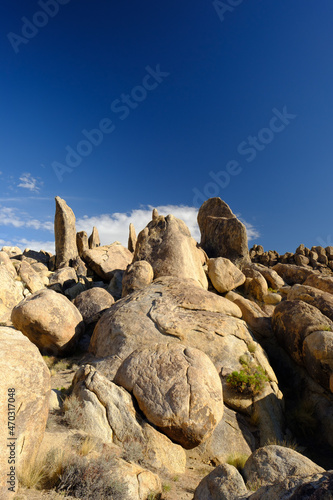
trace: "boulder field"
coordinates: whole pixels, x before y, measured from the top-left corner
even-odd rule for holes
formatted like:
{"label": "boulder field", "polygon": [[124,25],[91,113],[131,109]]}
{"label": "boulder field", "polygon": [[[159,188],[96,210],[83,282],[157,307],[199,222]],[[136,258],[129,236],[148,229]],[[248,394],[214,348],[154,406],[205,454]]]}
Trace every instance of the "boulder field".
{"label": "boulder field", "polygon": [[[13,403],[11,419],[15,418],[15,427],[11,427],[15,453],[15,469],[8,469],[8,457],[1,453],[1,470],[11,473],[15,488],[10,490],[4,472],[0,478],[0,497],[9,499],[27,485],[27,468],[37,464],[42,451],[49,450],[51,440],[68,453],[59,474],[48,486],[56,494],[66,491],[78,499],[80,471],[74,460],[94,469],[102,494],[84,482],[89,498],[209,500],[236,499],[333,498],[333,248],[299,246],[295,253],[282,256],[273,251],[265,252],[259,244],[249,250],[245,226],[221,198],[212,198],[203,203],[198,213],[198,223],[201,233],[200,245],[193,239],[185,223],[171,214],[161,215],[154,209],[151,222],[137,235],[133,224],[129,227],[128,249],[116,241],[102,246],[96,226],[90,236],[84,231],[76,233],[74,212],[57,196],[54,222],[56,255],[4,246],[0,252],[0,333],[2,352],[1,394]],[[1,407],[1,448],[5,450],[8,439],[8,410],[6,401]],[[74,443],[74,435],[94,442],[85,459]],[[60,374],[68,387],[55,387]],[[166,486],[165,480],[176,477],[174,486]],[[192,483],[181,488],[191,475]],[[198,471],[194,479],[189,472]]]}

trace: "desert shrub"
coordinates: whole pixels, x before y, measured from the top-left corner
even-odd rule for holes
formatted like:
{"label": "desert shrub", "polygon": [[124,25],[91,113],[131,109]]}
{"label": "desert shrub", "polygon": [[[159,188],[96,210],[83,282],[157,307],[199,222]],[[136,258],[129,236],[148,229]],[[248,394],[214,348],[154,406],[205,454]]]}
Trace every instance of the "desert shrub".
{"label": "desert shrub", "polygon": [[54,448],[45,453],[37,456],[35,460],[31,462],[25,462],[18,475],[18,479],[20,484],[27,488],[44,489],[50,489],[56,486],[60,479],[60,477],[70,460],[71,455],[68,451],[60,450]]}
{"label": "desert shrub", "polygon": [[302,451],[295,440],[284,439],[282,440],[274,439],[270,439],[265,443],[265,447],[267,445],[274,445],[286,447],[296,451],[301,452]]}
{"label": "desert shrub", "polygon": [[128,437],[124,439],[122,443],[123,451],[122,458],[127,461],[136,463],[140,465],[145,465],[145,452],[144,445],[136,439]]}
{"label": "desert shrub", "polygon": [[63,492],[73,497],[83,500],[103,500],[107,499],[118,500],[122,500],[126,491],[126,486],[121,482],[113,478],[112,467],[115,465],[100,458],[93,461],[89,461],[85,458],[78,456],[74,464],[73,462],[66,467],[61,477],[57,488],[57,492]]}
{"label": "desert shrub", "polygon": [[269,381],[269,379],[265,371],[261,366],[252,364],[247,365],[243,364],[243,368],[239,371],[233,371],[226,379],[228,384],[239,392],[242,393],[254,395],[262,391],[265,385],[265,383]]}
{"label": "desert shrub", "polygon": [[332,329],[331,326],[323,324],[319,324],[314,327],[314,329],[317,331],[330,331],[331,333]]}
{"label": "desert shrub", "polygon": [[268,292],[273,293],[277,293],[278,291],[278,290],[271,288],[273,287],[268,287]]}
{"label": "desert shrub", "polygon": [[317,429],[318,423],[315,414],[315,408],[314,404],[310,401],[305,400],[301,400],[293,409],[288,412],[287,417],[289,425],[291,429],[296,435],[305,437],[309,435],[314,434]]}
{"label": "desert shrub", "polygon": [[169,484],[165,483],[163,485],[162,483],[162,488],[163,492],[169,492],[171,490],[171,486]]}
{"label": "desert shrub", "polygon": [[232,453],[227,457],[226,462],[226,463],[231,465],[235,467],[240,471],[244,468],[246,462],[249,457],[250,456],[245,454],[239,453]]}
{"label": "desert shrub", "polygon": [[84,413],[83,415],[83,410],[82,405],[78,399],[74,394],[72,394],[65,398],[62,409],[64,413],[63,417],[64,421],[69,427],[74,428],[85,428],[86,424],[86,419]]}
{"label": "desert shrub", "polygon": [[249,342],[247,346],[248,350],[250,353],[254,353],[255,352],[257,348],[257,344],[254,342]]}
{"label": "desert shrub", "polygon": [[95,450],[97,446],[97,442],[95,438],[91,436],[86,436],[80,444],[78,450],[79,455],[83,456],[87,456],[91,451]]}

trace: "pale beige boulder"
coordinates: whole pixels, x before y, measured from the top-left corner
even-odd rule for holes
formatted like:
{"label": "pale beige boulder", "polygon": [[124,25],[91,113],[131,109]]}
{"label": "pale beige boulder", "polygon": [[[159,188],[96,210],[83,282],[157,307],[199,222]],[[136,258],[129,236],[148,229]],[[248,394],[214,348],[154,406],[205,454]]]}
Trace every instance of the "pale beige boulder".
{"label": "pale beige boulder", "polygon": [[146,286],[153,282],[154,272],[152,266],[145,260],[135,262],[128,267],[124,274],[122,282],[122,297],[124,297],[130,293],[134,291],[140,290]]}
{"label": "pale beige boulder", "polygon": [[208,259],[208,274],[211,281],[214,287],[218,292],[223,293],[230,291],[236,288],[244,283],[246,279],[245,275],[228,259],[221,257],[216,258]]}
{"label": "pale beige boulder", "polygon": [[182,447],[174,443],[167,437],[159,432],[140,417],[135,410],[131,396],[126,390],[110,381],[92,366],[86,365],[78,370],[73,381],[73,393],[80,403],[80,415],[77,421],[80,428],[107,443],[114,443],[123,447],[127,454],[144,460],[152,466],[169,474],[184,474],[186,464],[186,456]]}
{"label": "pale beige boulder", "polygon": [[150,263],[154,271],[154,278],[165,276],[170,276],[193,279],[204,289],[208,289],[208,281],[201,262],[201,254],[194,239],[192,238],[189,230],[185,223],[181,220],[176,218],[172,215],[165,216],[157,216],[139,233],[134,254],[133,262],[144,260]]}
{"label": "pale beige boulder", "polygon": [[81,231],[76,233],[76,240],[78,252],[80,257],[82,257],[83,253],[88,250],[89,250],[88,237],[86,232],[85,231]]}
{"label": "pale beige boulder", "polygon": [[91,235],[89,236],[88,243],[89,249],[93,249],[100,246],[100,239],[98,230],[94,225],[93,228]]}
{"label": "pale beige boulder", "polygon": [[12,261],[7,253],[3,251],[0,251],[0,266],[4,266],[12,277],[13,278],[15,278],[17,274],[16,271],[15,267]]}
{"label": "pale beige boulder", "polygon": [[118,242],[116,242],[110,245],[101,246],[85,251],[82,255],[84,262],[101,278],[106,281],[110,281],[117,270],[125,270],[132,261],[133,257],[132,253],[126,248]]}
{"label": "pale beige boulder", "polygon": [[135,252],[136,243],[137,241],[137,237],[135,229],[133,224],[131,223],[130,222],[129,229],[128,246],[128,250],[133,253]]}
{"label": "pale beige boulder", "polygon": [[77,296],[74,301],[74,304],[77,308],[81,314],[86,325],[97,322],[105,311],[111,307],[115,303],[113,296],[103,288],[95,287],[84,291]]}
{"label": "pale beige boulder", "polygon": [[6,266],[0,264],[0,322],[5,323],[10,322],[11,312],[12,310],[24,297],[23,293],[24,289],[22,282],[15,280],[10,272],[8,271]]}
{"label": "pale beige boulder", "polygon": [[304,281],[304,285],[316,288],[324,292],[331,294],[333,294],[333,277],[327,276],[323,276],[312,274],[307,277],[306,281]]}
{"label": "pale beige boulder", "polygon": [[309,476],[318,473],[324,472],[324,469],[316,464],[308,458],[294,450],[286,447],[274,445],[269,445],[258,449],[248,459],[243,469],[243,475],[247,482],[259,482],[263,485],[271,484],[282,480],[291,476]]}
{"label": "pale beige boulder", "polygon": [[255,270],[260,272],[266,280],[270,288],[274,290],[278,290],[285,285],[284,281],[274,269],[265,266],[261,264],[257,264],[251,263],[251,267]]}
{"label": "pale beige boulder", "polygon": [[15,246],[3,246],[2,249],[3,252],[7,253],[10,258],[15,257],[22,255],[22,251],[19,247]]}
{"label": "pale beige boulder", "polygon": [[55,199],[56,205],[56,209],[54,223],[55,242],[56,262],[56,269],[70,265],[72,261],[78,257],[78,253],[76,241],[76,232],[75,223],[76,221],[75,216],[72,210],[65,201],[56,195]]}
{"label": "pale beige boulder", "polygon": [[116,466],[111,469],[110,473],[112,476],[112,481],[118,482],[119,484],[123,485],[124,490],[121,495],[121,500],[147,500],[151,494],[158,498],[162,491],[161,481],[158,475],[134,463],[130,463],[124,460],[118,458]]}
{"label": "pale beige boulder", "polygon": [[229,206],[218,197],[214,197],[205,201],[199,210],[197,219],[201,234],[201,240],[200,245],[205,251],[210,258],[223,257],[228,259],[240,268],[250,262],[247,237],[246,229],[244,225],[233,213]]}
{"label": "pale beige boulder", "polygon": [[321,290],[312,286],[304,285],[299,285],[297,284],[290,288],[287,296],[288,300],[301,300],[309,304],[314,306],[321,311],[324,315],[333,320],[333,295],[330,293]]}
{"label": "pale beige boulder", "polygon": [[70,353],[75,347],[79,338],[84,331],[84,323],[81,315],[77,308],[64,296],[53,291],[44,289],[34,293],[21,302],[13,309],[11,318],[15,328],[19,330],[31,340],[43,353],[56,355]]}
{"label": "pale beige boulder", "polygon": [[245,485],[244,480],[239,471],[233,466],[226,463],[215,468],[212,472],[202,479],[195,491],[193,500],[235,500],[239,498],[246,498],[248,491]]}
{"label": "pale beige boulder", "polygon": [[315,275],[319,271],[314,271],[310,268],[308,268],[291,264],[277,263],[272,269],[289,285],[300,284],[304,283],[306,279],[310,276]]}
{"label": "pale beige boulder", "polygon": [[75,285],[78,281],[78,277],[76,271],[71,267],[64,267],[59,269],[53,273],[49,278],[49,288],[53,289],[53,290],[61,293]]}
{"label": "pale beige boulder", "polygon": [[317,308],[301,300],[286,300],[277,305],[274,311],[272,319],[272,327],[278,341],[287,351],[296,362],[301,365],[304,363],[303,348],[303,344],[307,336],[316,331],[328,330],[333,331],[333,322],[328,317],[323,315]]}
{"label": "pale beige boulder", "polygon": [[23,260],[18,267],[18,275],[21,279],[21,280],[31,293],[33,293],[44,288],[45,288],[45,281],[34,269],[29,263]]}
{"label": "pale beige boulder", "polygon": [[326,389],[333,393],[333,330],[329,331],[316,331],[307,336],[303,344],[303,354],[304,364],[310,376]]}
{"label": "pale beige boulder", "polygon": [[221,381],[215,367],[207,355],[200,351],[180,344],[171,343],[169,344],[157,344],[148,348],[140,348],[131,354],[123,363],[117,373],[115,381],[133,394],[137,401],[141,410],[150,422],[171,438],[186,448],[193,448],[209,437],[223,416],[223,401]]}
{"label": "pale beige boulder", "polygon": [[[0,327],[0,342],[1,346],[0,369],[1,373],[0,382],[1,401],[0,414],[1,431],[0,436],[0,469],[2,473],[0,479],[0,489],[6,486],[6,474],[9,470],[8,458],[10,449],[7,445],[12,441],[7,438],[15,438],[16,476],[35,459],[44,434],[49,409],[50,379],[50,373],[43,359],[36,346],[31,343],[22,333],[12,328]],[[9,415],[8,410],[12,411],[13,407],[8,405],[9,403],[15,407],[15,426],[12,430],[8,426]],[[14,402],[8,396],[13,395]],[[13,430],[14,436],[9,435]]]}

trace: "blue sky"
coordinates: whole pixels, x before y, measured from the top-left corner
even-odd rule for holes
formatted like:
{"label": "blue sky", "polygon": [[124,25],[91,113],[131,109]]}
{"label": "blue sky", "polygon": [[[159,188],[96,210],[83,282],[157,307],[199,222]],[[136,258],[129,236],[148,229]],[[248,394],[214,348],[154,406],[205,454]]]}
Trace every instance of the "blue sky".
{"label": "blue sky", "polygon": [[99,228],[103,245],[118,240],[126,244],[129,221],[140,231],[150,219],[151,208],[157,206],[162,214],[173,213],[187,222],[194,236],[199,237],[195,222],[197,207],[210,196],[220,196],[247,224],[251,241],[280,252],[294,251],[301,242],[308,246],[333,244],[333,229],[331,221],[332,174],[333,59],[332,0],[293,0],[157,1],[47,0],[34,1],[6,0],[0,4],[0,42],[2,58],[0,152],[0,245],[15,244],[22,247],[51,249],[53,240],[54,196],[60,195],[75,211],[78,229],[90,232],[94,223]]}

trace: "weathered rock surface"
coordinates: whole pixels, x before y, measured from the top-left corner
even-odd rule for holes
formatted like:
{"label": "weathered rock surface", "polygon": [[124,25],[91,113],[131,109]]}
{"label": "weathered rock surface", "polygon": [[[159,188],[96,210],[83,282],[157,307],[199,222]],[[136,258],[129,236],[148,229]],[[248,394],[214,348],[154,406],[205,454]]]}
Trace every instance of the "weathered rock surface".
{"label": "weathered rock surface", "polygon": [[125,270],[132,261],[133,257],[132,253],[118,242],[112,243],[114,244],[97,247],[84,252],[82,256],[85,263],[101,278],[106,281],[110,281],[115,273],[116,270]]}
{"label": "weathered rock surface", "polygon": [[287,296],[288,300],[301,300],[315,307],[321,311],[324,315],[333,320],[333,295],[311,286],[303,285],[299,285],[295,284],[289,291]]}
{"label": "weathered rock surface", "polygon": [[45,288],[45,284],[48,284],[48,279],[43,279],[34,269],[29,263],[23,260],[20,264],[18,268],[18,275],[21,279],[24,284],[28,289],[32,293],[33,293],[41,289]]}
{"label": "weathered rock surface", "polygon": [[93,323],[98,321],[104,312],[114,304],[114,300],[113,296],[104,289],[99,287],[95,287],[79,294],[74,300],[74,304],[77,308],[81,314],[86,325]]}
{"label": "weathered rock surface", "polygon": [[87,234],[85,231],[81,231],[76,234],[76,240],[78,252],[79,255],[82,259],[82,256],[85,251],[89,249],[88,238]]}
{"label": "weathered rock surface", "polygon": [[218,292],[223,293],[230,291],[236,288],[244,283],[246,278],[244,274],[229,260],[222,257],[219,257],[214,259],[209,259],[208,264],[208,274],[211,281],[214,287]]}
{"label": "weathered rock surface", "polygon": [[0,251],[0,266],[4,266],[7,270],[9,274],[10,274],[12,278],[15,278],[17,274],[14,266],[11,260],[6,252],[2,251]]}
{"label": "weathered rock surface", "polygon": [[248,457],[255,449],[255,440],[253,435],[250,430],[247,422],[243,416],[225,406],[222,419],[218,424],[209,438],[192,450],[193,457],[207,463],[221,464],[225,463],[228,457],[231,453],[247,455]]}
{"label": "weathered rock surface", "polygon": [[135,250],[137,239],[136,232],[133,224],[131,223],[130,222],[129,229],[128,246],[128,250],[133,253],[135,252]]}
{"label": "weathered rock surface", "polygon": [[132,392],[146,418],[172,439],[186,448],[193,448],[209,437],[223,416],[223,402],[221,381],[215,367],[207,355],[197,349],[174,343],[152,345],[147,348],[140,348],[133,352],[123,363],[116,374],[115,382]]}
{"label": "weathered rock surface", "polygon": [[52,274],[49,279],[49,288],[53,290],[61,293],[75,285],[79,281],[75,270],[71,267],[63,267]]}
{"label": "weathered rock surface", "polygon": [[89,236],[88,243],[89,249],[93,249],[100,246],[100,239],[98,230],[94,225],[92,232],[93,233]]}
{"label": "weathered rock surface", "polygon": [[56,208],[54,224],[55,238],[56,264],[56,268],[70,266],[72,260],[78,257],[78,253],[76,241],[75,215],[70,207],[66,203],[66,202],[58,196],[55,198]]}
{"label": "weathered rock surface", "polygon": [[244,225],[233,213],[228,205],[219,198],[211,198],[205,201],[199,210],[198,215],[198,223],[201,233],[201,246],[210,258],[223,257],[228,259],[240,268],[245,264],[250,262],[246,230]]}
{"label": "weathered rock surface", "polygon": [[333,278],[328,276],[326,277],[313,274],[309,275],[304,283],[304,285],[310,286],[331,294],[333,294]]}
{"label": "weathered rock surface", "polygon": [[310,276],[312,276],[315,272],[310,268],[306,268],[290,264],[277,263],[273,268],[277,273],[288,285],[301,284]]}
{"label": "weathered rock surface", "polygon": [[[7,477],[5,473],[9,472],[8,458],[10,450],[8,438],[10,430],[8,426],[9,415],[8,411],[15,407],[14,429],[16,462],[16,475],[29,463],[35,458],[44,434],[48,413],[48,402],[50,391],[50,373],[36,346],[31,343],[22,333],[12,328],[0,327],[0,342],[1,346],[0,369],[2,375],[0,379],[1,404],[0,413],[1,428],[0,439],[0,446],[2,451],[0,455],[0,468],[2,472],[0,480],[0,495],[2,486],[8,494]],[[13,401],[7,398],[13,396]],[[8,403],[14,405],[9,408]]]}
{"label": "weathered rock surface", "polygon": [[217,467],[201,481],[195,491],[193,500],[235,500],[241,497],[247,496],[248,492],[243,479],[241,475],[234,466],[228,464],[224,464]]}
{"label": "weathered rock surface", "polygon": [[260,264],[255,264],[253,263],[249,265],[255,270],[260,272],[266,280],[270,288],[275,289],[273,290],[278,290],[285,285],[285,284],[284,280],[280,277],[278,273],[272,269]]}
{"label": "weathered rock surface", "polygon": [[18,304],[24,298],[23,293],[23,286],[21,282],[15,280],[12,275],[7,269],[4,265],[0,265],[0,321],[3,323],[8,323],[10,320],[12,308]]}
{"label": "weathered rock surface", "polygon": [[321,473],[325,472],[323,468],[319,466],[306,457],[292,449],[282,446],[270,445],[258,449],[248,459],[243,469],[243,474],[247,482],[253,482],[258,481],[263,485],[273,484],[274,482],[278,482],[291,476],[309,476],[317,473]]}
{"label": "weathered rock surface", "polygon": [[249,326],[251,330],[257,339],[267,338],[271,337],[273,334],[271,323],[271,317],[262,310],[257,303],[246,298],[237,293],[230,291],[224,297],[238,305],[242,312],[242,316],[244,320]]}
{"label": "weathered rock surface", "polygon": [[300,300],[288,300],[280,303],[275,309],[272,319],[272,324],[274,332],[279,342],[287,351],[297,363],[302,365],[304,361],[303,356],[303,343],[307,336],[316,331],[328,329],[333,331],[333,323],[329,318],[325,316],[315,307]]}
{"label": "weathered rock surface", "polygon": [[132,399],[126,390],[109,381],[92,366],[86,365],[78,370],[73,380],[74,394],[79,400],[81,404],[80,413],[81,424],[87,432],[101,439],[105,442],[113,442],[124,447],[130,456],[136,454],[138,458],[142,458],[154,467],[171,474],[181,474],[185,472],[186,457],[184,451],[180,446],[173,443],[165,436],[152,427],[137,414],[134,408]]}
{"label": "weathered rock surface", "polygon": [[315,331],[306,337],[303,344],[303,354],[304,364],[310,376],[326,389],[331,391],[333,394],[333,330],[329,331]]}
{"label": "weathered rock surface", "polygon": [[75,346],[80,336],[84,331],[84,325],[82,317],[77,309],[66,297],[51,290],[43,290],[33,293],[13,309],[11,318],[15,328],[19,330],[25,335],[40,349],[42,353],[55,355],[69,353]]}
{"label": "weathered rock surface", "polygon": [[165,276],[173,276],[181,278],[190,278],[196,280],[204,289],[208,289],[208,281],[201,262],[201,254],[197,248],[195,240],[191,236],[189,229],[183,221],[174,217],[172,214],[165,217],[159,216],[154,218],[138,236],[134,255],[133,262],[144,260],[150,263],[154,271],[154,278]]}
{"label": "weathered rock surface", "polygon": [[124,274],[122,282],[122,297],[126,296],[130,293],[141,289],[153,282],[154,272],[152,266],[145,260],[135,262],[129,266]]}

